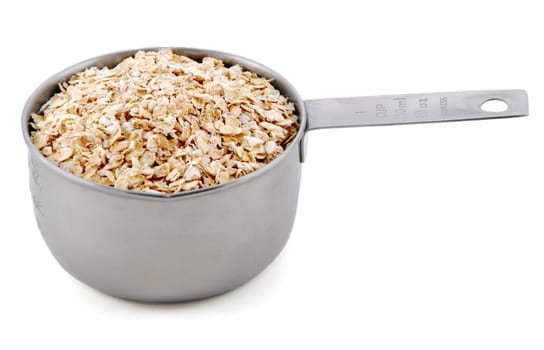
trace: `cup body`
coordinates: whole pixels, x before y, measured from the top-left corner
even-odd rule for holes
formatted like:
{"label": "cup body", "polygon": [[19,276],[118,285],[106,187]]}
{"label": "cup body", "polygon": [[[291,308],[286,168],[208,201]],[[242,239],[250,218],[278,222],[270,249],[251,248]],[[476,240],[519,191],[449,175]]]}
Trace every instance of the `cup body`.
{"label": "cup body", "polygon": [[83,180],[62,170],[42,156],[34,147],[30,139],[29,117],[56,91],[58,84],[66,80],[73,74],[91,66],[112,66],[138,50],[110,54],[94,58],[75,65],[53,76],[38,88],[28,101],[23,112],[23,134],[29,150],[30,186],[38,226],[47,245],[60,265],[74,277],[92,287],[110,295],[127,299],[150,302],[172,302],[192,300],[216,295],[230,290],[248,281],[264,269],[280,252],[287,241],[295,219],[301,172],[300,147],[306,121],[304,103],[291,85],[277,73],[253,61],[229,54],[205,50],[177,48],[175,52],[197,59],[207,55],[222,59],[228,64],[239,64],[244,68],[274,79],[275,85],[295,103],[301,126],[296,138],[278,158],[262,168],[241,178],[214,187],[171,195],[150,194],[116,189]]}

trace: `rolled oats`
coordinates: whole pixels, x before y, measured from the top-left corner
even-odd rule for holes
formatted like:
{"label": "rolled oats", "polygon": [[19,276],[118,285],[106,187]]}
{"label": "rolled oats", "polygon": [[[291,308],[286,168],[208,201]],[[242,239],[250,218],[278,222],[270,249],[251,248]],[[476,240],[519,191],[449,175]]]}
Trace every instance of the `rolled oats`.
{"label": "rolled oats", "polygon": [[281,154],[297,132],[298,125],[293,104],[271,85],[270,81],[244,70],[238,65],[227,67],[218,59],[206,57],[200,62],[175,54],[169,49],[159,51],[139,52],[111,68],[89,68],[72,76],[70,80],[60,85],[60,92],[50,98],[32,118],[32,139],[35,146],[43,155],[64,170],[83,178],[105,185],[124,189],[168,193],[193,190],[220,184],[245,175],[260,168]]}

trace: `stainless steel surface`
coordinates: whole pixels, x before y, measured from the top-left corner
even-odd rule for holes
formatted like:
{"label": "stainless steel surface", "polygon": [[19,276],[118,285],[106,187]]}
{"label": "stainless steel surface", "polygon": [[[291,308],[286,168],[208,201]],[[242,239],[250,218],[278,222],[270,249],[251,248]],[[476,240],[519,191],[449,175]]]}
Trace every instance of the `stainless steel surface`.
{"label": "stainless steel surface", "polygon": [[[308,117],[308,130],[324,128],[421,123],[472,120],[523,116],[528,114],[528,102],[527,93],[522,90],[489,90],[487,91],[467,91],[378,96],[311,100],[305,101]],[[504,112],[488,112],[481,109],[482,104],[490,100],[500,100],[506,102],[508,107]]]}
{"label": "stainless steel surface", "polygon": [[74,181],[69,181],[35,155],[30,156],[31,182],[36,218],[44,239],[58,262],[72,275],[88,285],[113,296],[141,301],[164,302],[192,300],[222,293],[243,284],[261,271],[276,257],[288,239],[296,212],[300,175],[300,167],[297,150],[293,149],[284,160],[244,184],[191,195],[168,198],[129,195],[112,191],[99,191]]}
{"label": "stainless steel surface", "polygon": [[[518,116],[527,114],[527,94],[518,90],[394,96],[303,101],[290,83],[274,71],[254,61],[226,53],[198,49],[176,48],[175,52],[197,59],[207,55],[219,58],[228,64],[236,64],[274,80],[274,85],[295,104],[301,127],[292,144],[279,157],[263,168],[239,179],[215,187],[174,194],[146,193],[116,189],[86,181],[62,170],[47,160],[35,149],[30,139],[29,117],[57,90],[57,85],[88,66],[112,66],[138,50],[133,50],[104,55],[77,64],[53,76],[40,86],[28,100],[22,115],[23,135],[29,151],[30,185],[36,219],[44,240],[59,263],[72,275],[90,286],[110,295],[139,301],[162,302],[186,301],[220,294],[245,283],[265,268],[279,253],[287,241],[295,218],[303,154],[301,147],[306,131],[327,127],[377,125]],[[510,104],[507,113],[493,114],[479,110],[479,104],[485,98],[500,98]],[[447,96],[447,108],[440,102]],[[428,98],[426,108],[422,104],[422,98]]]}
{"label": "stainless steel surface", "polygon": [[[302,131],[283,154],[264,168],[241,178],[216,187],[170,195],[146,193],[116,189],[83,180],[62,170],[44,158],[33,146],[29,137],[29,115],[36,110],[57,90],[57,85],[85,67],[111,65],[132,54],[135,50],[98,57],[73,66],[47,80],[29,99],[24,109],[22,123],[24,137],[29,150],[30,184],[35,214],[42,236],[56,259],[65,270],[88,285],[110,295],[133,300],[153,302],[169,302],[193,300],[223,293],[245,283],[265,268],[279,253],[289,237],[296,211],[300,178],[299,145]],[[280,75],[253,61],[223,53],[193,49],[180,49],[176,52],[198,59],[206,55],[217,57],[231,64],[235,63],[268,77],[274,77],[275,84],[294,102],[301,119],[301,126],[305,129],[305,108],[296,90]]]}
{"label": "stainless steel surface", "polygon": [[[305,101],[308,119],[307,130],[330,128],[364,126],[375,126],[472,120],[528,116],[528,96],[524,90],[484,90],[482,91],[467,91],[377,96],[366,97],[336,98],[309,100]],[[491,100],[498,100],[507,103],[507,109],[500,112],[492,112],[484,111],[481,107],[484,103]],[[301,160],[304,161],[306,152],[305,144],[308,140],[304,140],[301,149]]]}

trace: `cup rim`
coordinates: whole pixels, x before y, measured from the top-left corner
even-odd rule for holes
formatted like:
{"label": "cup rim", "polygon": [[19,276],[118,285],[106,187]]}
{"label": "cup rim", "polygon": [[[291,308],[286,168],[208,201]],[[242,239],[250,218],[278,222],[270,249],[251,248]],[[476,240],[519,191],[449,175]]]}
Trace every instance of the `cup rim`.
{"label": "cup rim", "polygon": [[[280,74],[268,67],[256,61],[240,56],[225,52],[198,48],[176,47],[149,47],[113,52],[93,57],[75,64],[53,75],[38,86],[25,103],[22,114],[21,125],[24,140],[28,148],[30,157],[38,160],[51,171],[69,181],[92,190],[98,190],[109,194],[154,199],[189,197],[222,190],[241,185],[264,174],[288,157],[290,153],[297,149],[296,145],[300,144],[306,131],[307,119],[306,111],[304,102],[292,84]],[[295,105],[299,126],[296,136],[280,155],[264,166],[248,174],[221,184],[193,190],[172,193],[148,192],[122,189],[108,186],[84,179],[64,170],[44,157],[34,145],[30,137],[30,114],[36,111],[36,106],[40,106],[53,95],[45,93],[47,97],[44,101],[44,91],[56,89],[59,84],[65,81],[74,74],[92,66],[106,67],[106,62],[113,60],[113,64],[117,64],[122,60],[133,55],[139,51],[157,51],[162,49],[170,49],[175,53],[198,59],[205,56],[209,56],[220,59],[227,65],[239,64],[242,68],[271,79],[274,86]]]}

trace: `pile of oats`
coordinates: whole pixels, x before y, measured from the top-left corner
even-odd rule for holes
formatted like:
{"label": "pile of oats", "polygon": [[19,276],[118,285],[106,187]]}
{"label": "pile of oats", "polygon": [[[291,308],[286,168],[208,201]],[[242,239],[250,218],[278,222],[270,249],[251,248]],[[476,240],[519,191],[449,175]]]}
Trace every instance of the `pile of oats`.
{"label": "pile of oats", "polygon": [[245,175],[260,168],[278,156],[295,136],[298,126],[293,104],[271,85],[269,81],[243,69],[239,66],[225,67],[222,61],[208,57],[199,62],[166,50],[139,52],[110,69],[93,67],[72,76],[70,80],[60,85],[61,91],[44,104],[38,114],[32,114],[32,141],[42,154],[61,168],[82,178],[112,187],[141,191],[171,193],[213,186]]}

